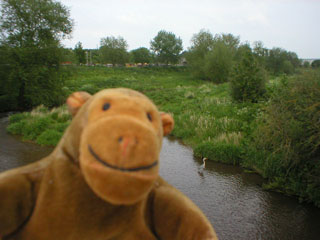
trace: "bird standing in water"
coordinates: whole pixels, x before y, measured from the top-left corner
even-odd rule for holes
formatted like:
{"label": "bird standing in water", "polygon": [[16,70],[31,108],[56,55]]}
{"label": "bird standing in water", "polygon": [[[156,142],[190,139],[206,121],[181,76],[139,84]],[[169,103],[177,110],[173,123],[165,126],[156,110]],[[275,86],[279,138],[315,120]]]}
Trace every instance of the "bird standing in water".
{"label": "bird standing in water", "polygon": [[204,176],[205,162],[207,159],[208,158],[204,158],[202,159],[203,163],[201,166],[200,165],[198,169],[198,173],[202,178]]}
{"label": "bird standing in water", "polygon": [[200,167],[204,169],[205,167],[205,163],[207,162],[204,162],[208,159],[204,157],[202,160],[203,160],[203,163]]}

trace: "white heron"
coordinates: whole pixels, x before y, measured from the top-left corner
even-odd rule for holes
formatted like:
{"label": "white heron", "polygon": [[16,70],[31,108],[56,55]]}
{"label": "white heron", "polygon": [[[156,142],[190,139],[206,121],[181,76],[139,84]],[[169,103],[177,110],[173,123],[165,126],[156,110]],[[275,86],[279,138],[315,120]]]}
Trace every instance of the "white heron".
{"label": "white heron", "polygon": [[200,167],[203,169],[205,168],[206,160],[209,160],[205,157],[202,159],[203,163]]}
{"label": "white heron", "polygon": [[205,165],[207,158],[203,157],[205,158],[202,158],[203,163],[200,167],[199,165],[198,174],[203,177],[203,173],[205,168]]}

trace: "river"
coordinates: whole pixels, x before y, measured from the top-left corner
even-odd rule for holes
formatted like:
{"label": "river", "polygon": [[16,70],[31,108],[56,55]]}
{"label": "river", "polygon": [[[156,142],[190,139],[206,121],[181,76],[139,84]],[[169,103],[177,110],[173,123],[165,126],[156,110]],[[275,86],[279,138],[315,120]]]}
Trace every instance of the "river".
{"label": "river", "polygon": [[[272,192],[263,191],[261,187],[263,180],[259,175],[245,173],[241,168],[207,161],[205,169],[200,168],[201,161],[193,157],[192,149],[179,143],[175,140],[165,138],[160,157],[160,175],[170,183],[188,196],[201,208],[213,225],[220,240],[247,240],[251,239],[272,240],[320,240],[320,209],[308,204],[300,204],[297,199]],[[5,170],[23,165],[37,160],[49,154],[53,148],[49,147],[41,147],[35,144],[21,141],[19,137],[8,135],[5,129],[8,123],[8,118],[2,117],[0,121],[0,172]]]}

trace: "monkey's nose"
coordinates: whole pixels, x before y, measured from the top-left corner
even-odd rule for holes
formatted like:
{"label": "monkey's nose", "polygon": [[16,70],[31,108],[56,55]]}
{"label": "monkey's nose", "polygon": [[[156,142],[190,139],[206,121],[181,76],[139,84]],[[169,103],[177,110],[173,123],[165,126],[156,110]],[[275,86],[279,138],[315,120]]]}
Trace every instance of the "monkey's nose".
{"label": "monkey's nose", "polygon": [[137,144],[138,142],[137,138],[134,136],[120,136],[118,139],[118,140],[120,147],[121,155],[124,157],[126,157],[132,150]]}

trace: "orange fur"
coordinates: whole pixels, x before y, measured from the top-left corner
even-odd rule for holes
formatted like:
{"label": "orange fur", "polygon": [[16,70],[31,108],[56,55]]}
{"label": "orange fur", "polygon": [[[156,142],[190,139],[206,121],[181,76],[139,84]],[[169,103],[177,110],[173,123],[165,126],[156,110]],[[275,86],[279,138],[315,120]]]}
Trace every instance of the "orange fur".
{"label": "orange fur", "polygon": [[209,222],[197,206],[185,196],[158,176],[159,164],[159,154],[162,143],[162,137],[172,131],[174,124],[172,117],[168,114],[159,112],[154,104],[141,93],[127,89],[107,89],[92,96],[83,92],[72,94],[67,101],[69,109],[74,118],[57,147],[49,156],[35,163],[0,174],[0,235],[7,239],[30,239],[34,240],[79,239],[119,239],[123,240],[140,239],[185,239],[217,239],[214,231]]}

